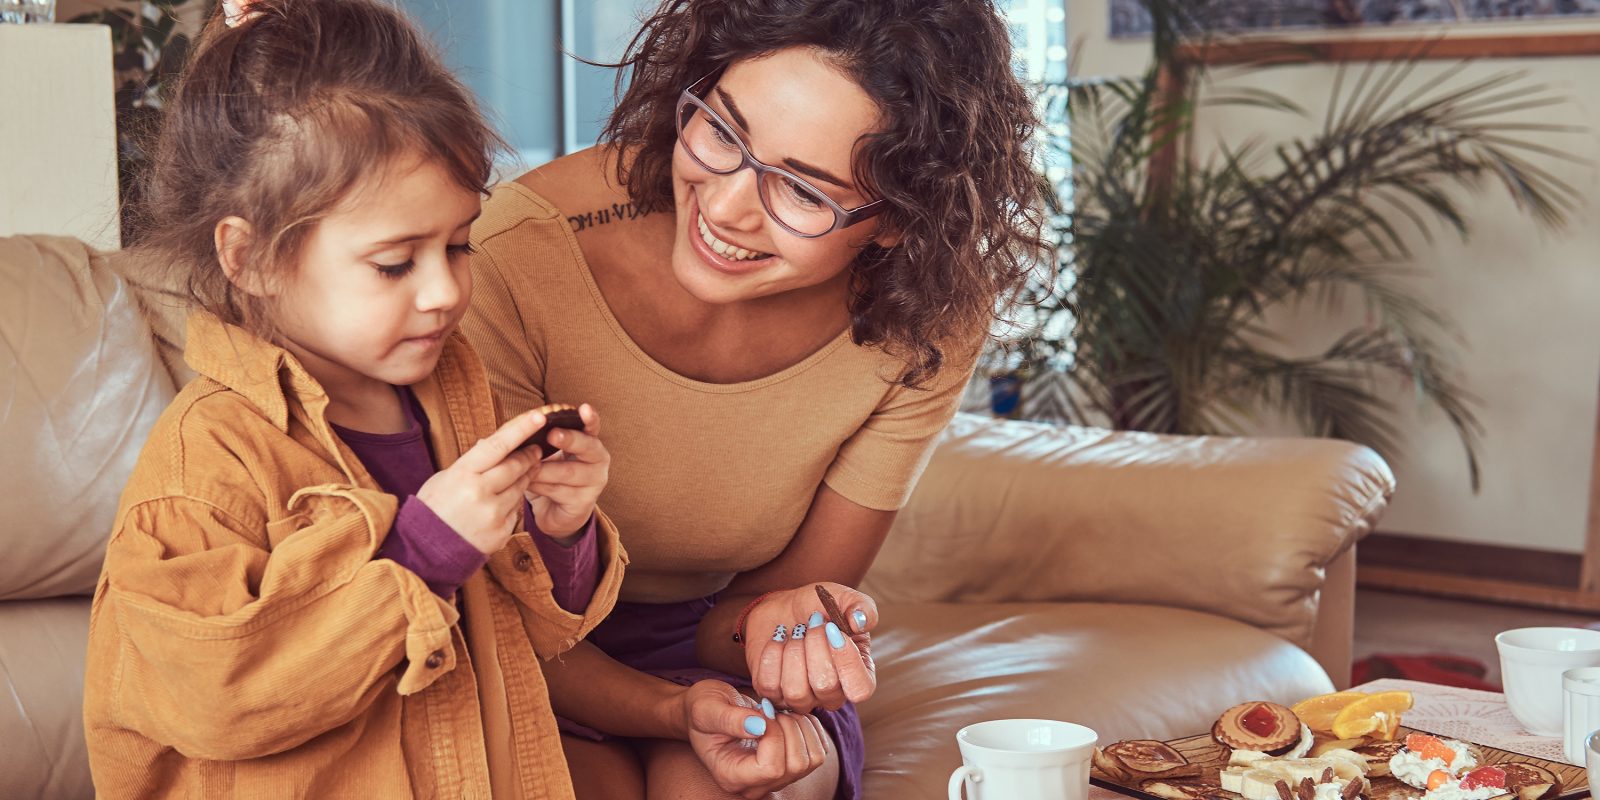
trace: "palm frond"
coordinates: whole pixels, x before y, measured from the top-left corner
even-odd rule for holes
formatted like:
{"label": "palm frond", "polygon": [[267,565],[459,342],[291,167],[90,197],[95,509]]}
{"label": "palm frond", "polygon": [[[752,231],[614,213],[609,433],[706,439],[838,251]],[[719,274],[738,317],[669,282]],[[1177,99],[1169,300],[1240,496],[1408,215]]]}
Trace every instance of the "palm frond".
{"label": "palm frond", "polygon": [[[1199,115],[1234,105],[1303,116],[1299,102],[1196,74],[1183,95],[1171,95],[1158,67],[1137,78],[1073,81],[1061,101],[1073,134],[1062,157],[1072,163],[1072,199],[1047,209],[1062,222],[1056,232],[1070,282],[1038,288],[1034,332],[1011,356],[1036,365],[1070,349],[1071,413],[1092,424],[1105,418],[1118,427],[1182,433],[1239,432],[1263,411],[1288,414],[1309,434],[1347,438],[1394,456],[1405,439],[1394,414],[1405,398],[1443,413],[1462,442],[1473,490],[1479,489],[1482,426],[1475,415],[1476,402],[1454,376],[1450,353],[1462,343],[1449,319],[1414,289],[1416,273],[1402,266],[1442,231],[1466,237],[1472,229],[1462,190],[1499,189],[1544,227],[1563,225],[1580,199],[1561,169],[1577,161],[1551,138],[1586,133],[1585,128],[1532,121],[1528,115],[1565,103],[1564,97],[1514,71],[1476,76],[1465,61],[1423,70],[1418,63],[1435,42],[1420,42],[1407,59],[1338,67],[1319,128],[1305,136],[1224,143],[1199,161],[1184,153],[1167,169],[1166,157],[1181,150]],[[1295,352],[1268,324],[1283,312],[1332,314],[1359,302],[1363,320],[1317,352]],[[1156,20],[1158,63],[1182,43],[1204,42],[1206,17],[1224,0],[1145,0]],[[1064,321],[1069,334],[1039,332]]]}

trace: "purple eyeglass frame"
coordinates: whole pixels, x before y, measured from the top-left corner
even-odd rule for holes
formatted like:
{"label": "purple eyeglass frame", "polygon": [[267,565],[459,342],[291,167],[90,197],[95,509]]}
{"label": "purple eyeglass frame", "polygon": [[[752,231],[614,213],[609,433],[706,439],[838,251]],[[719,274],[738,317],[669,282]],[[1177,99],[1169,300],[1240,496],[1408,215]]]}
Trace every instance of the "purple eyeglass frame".
{"label": "purple eyeglass frame", "polygon": [[[767,164],[755,158],[746,145],[726,120],[706,103],[700,93],[707,90],[723,72],[723,68],[718,68],[694,82],[681,93],[676,109],[675,121],[679,142],[688,156],[702,168],[717,175],[730,175],[751,167],[757,174],[758,193],[767,216],[791,234],[801,238],[818,238],[857,224],[881,213],[888,208],[882,198],[867,203],[854,209],[846,209],[818,189],[811,181],[788,170]],[[786,223],[771,209],[763,176],[768,173],[776,174],[802,186],[817,196],[834,213],[834,222],[827,230],[817,233],[805,233],[796,230]],[[691,105],[703,111],[725,130],[733,134],[733,140],[742,155],[740,164],[730,169],[716,169],[704,163],[683,141],[685,108]]]}

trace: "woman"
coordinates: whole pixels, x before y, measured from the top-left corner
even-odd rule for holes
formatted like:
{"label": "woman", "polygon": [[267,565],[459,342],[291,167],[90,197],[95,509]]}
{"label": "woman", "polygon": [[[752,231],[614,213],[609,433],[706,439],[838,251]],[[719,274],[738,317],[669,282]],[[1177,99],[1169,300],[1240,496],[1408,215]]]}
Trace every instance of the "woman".
{"label": "woman", "polygon": [[[864,747],[854,706],[876,686],[863,646],[877,615],[871,599],[855,592],[962,393],[993,314],[1041,253],[1034,177],[1027,145],[1033,121],[1029,99],[1013,77],[1006,28],[988,0],[667,0],[647,22],[623,59],[631,80],[597,147],[558,159],[497,190],[474,229],[476,294],[466,329],[488,364],[503,414],[552,402],[590,402],[607,416],[613,473],[606,500],[632,558],[616,612],[585,643],[545,669],[556,710],[568,721],[563,742],[580,797],[831,797],[859,797]],[[707,732],[731,697],[773,719],[754,747]],[[817,583],[836,596],[843,620],[823,613]]]}

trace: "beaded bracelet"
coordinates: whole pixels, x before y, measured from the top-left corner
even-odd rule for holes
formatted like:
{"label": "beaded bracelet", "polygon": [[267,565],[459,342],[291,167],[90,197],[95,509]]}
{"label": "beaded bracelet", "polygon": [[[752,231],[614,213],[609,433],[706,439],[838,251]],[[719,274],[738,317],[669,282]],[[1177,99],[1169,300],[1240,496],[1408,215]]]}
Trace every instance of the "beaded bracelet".
{"label": "beaded bracelet", "polygon": [[732,637],[733,642],[742,644],[745,640],[744,629],[749,615],[757,605],[771,595],[779,592],[769,591],[758,596],[743,607],[736,620]]}

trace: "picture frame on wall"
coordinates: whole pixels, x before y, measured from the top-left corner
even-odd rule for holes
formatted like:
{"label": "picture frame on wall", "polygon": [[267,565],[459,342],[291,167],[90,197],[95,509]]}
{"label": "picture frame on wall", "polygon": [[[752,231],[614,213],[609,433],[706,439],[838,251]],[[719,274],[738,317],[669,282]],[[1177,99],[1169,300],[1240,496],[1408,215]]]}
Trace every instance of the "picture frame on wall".
{"label": "picture frame on wall", "polygon": [[[1199,13],[1209,30],[1237,33],[1302,30],[1394,29],[1412,25],[1470,25],[1475,23],[1566,19],[1600,21],[1600,0],[1213,0]],[[1151,18],[1142,0],[1108,0],[1111,37],[1134,38],[1150,34]]]}

